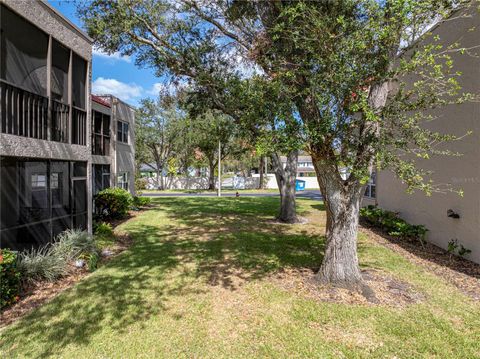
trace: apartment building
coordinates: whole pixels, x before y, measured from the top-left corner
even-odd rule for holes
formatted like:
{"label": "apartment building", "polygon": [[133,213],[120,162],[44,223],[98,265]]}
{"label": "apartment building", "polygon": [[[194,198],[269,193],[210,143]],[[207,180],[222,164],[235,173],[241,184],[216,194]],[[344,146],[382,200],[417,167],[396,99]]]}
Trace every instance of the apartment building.
{"label": "apartment building", "polygon": [[30,248],[47,242],[56,235],[67,228],[76,227],[86,229],[91,228],[91,189],[89,182],[90,141],[89,137],[90,109],[89,95],[92,48],[91,39],[46,3],[39,1],[0,0],[0,25],[1,29],[0,50],[0,116],[1,120],[0,143],[0,246],[16,249]]}
{"label": "apartment building", "polygon": [[46,243],[63,230],[73,227],[91,230],[91,206],[90,165],[91,158],[89,129],[90,117],[90,79],[92,48],[91,39],[46,3],[39,1],[0,0],[0,25],[1,29],[0,50],[0,239],[1,246],[20,250]]}
{"label": "apartment building", "polygon": [[134,146],[135,142],[134,131],[134,108],[117,98],[111,95],[104,95],[98,96],[92,95],[92,187],[94,195],[103,189],[109,187],[117,186],[129,191],[134,195],[135,189],[134,183],[135,171],[135,151]]}

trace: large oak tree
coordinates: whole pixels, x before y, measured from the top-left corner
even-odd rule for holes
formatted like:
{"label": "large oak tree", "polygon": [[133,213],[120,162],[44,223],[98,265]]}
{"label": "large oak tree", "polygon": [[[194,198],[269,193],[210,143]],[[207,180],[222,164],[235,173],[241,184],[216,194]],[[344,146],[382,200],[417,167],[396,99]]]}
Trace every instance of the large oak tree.
{"label": "large oak tree", "polygon": [[[357,240],[358,213],[363,190],[376,161],[381,168],[390,168],[412,189],[418,188],[430,193],[437,188],[428,180],[428,173],[417,167],[415,158],[448,153],[437,149],[435,145],[455,137],[426,130],[421,123],[433,117],[428,110],[470,99],[459,94],[458,75],[453,69],[450,53],[461,50],[453,46],[445,49],[437,37],[427,41],[418,41],[432,25],[446,20],[453,21],[469,14],[466,8],[473,7],[477,1],[455,0],[384,0],[289,1],[182,0],[177,2],[149,0],[95,0],[83,7],[80,12],[91,34],[105,49],[129,54],[137,53],[137,63],[154,66],[160,75],[167,73],[192,80],[197,87],[205,89],[219,108],[226,105],[218,96],[229,87],[224,84],[231,76],[254,72],[260,77],[267,88],[273,88],[289,104],[293,104],[291,115],[300,124],[314,162],[318,180],[326,204],[327,219],[325,256],[318,275],[319,281],[351,286],[361,285],[362,280],[357,257]],[[348,168],[348,178],[342,178],[342,168]],[[399,151],[412,155],[404,157],[398,156]]]}

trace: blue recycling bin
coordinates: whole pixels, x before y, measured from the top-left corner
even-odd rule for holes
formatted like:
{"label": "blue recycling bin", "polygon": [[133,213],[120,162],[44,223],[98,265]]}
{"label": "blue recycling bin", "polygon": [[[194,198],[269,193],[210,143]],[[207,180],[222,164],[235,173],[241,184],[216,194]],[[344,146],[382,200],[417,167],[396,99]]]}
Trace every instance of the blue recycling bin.
{"label": "blue recycling bin", "polygon": [[296,183],[296,191],[304,191],[305,189],[305,184],[306,182],[302,180],[298,180],[297,178]]}

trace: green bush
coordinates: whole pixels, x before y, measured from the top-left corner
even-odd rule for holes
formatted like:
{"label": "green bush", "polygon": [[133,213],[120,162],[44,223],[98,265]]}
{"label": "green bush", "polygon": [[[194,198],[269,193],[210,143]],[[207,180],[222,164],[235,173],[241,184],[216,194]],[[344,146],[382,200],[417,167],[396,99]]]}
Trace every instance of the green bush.
{"label": "green bush", "polygon": [[99,222],[95,222],[93,227],[94,235],[99,236],[107,238],[113,237],[114,235],[112,225],[106,222],[101,221]]}
{"label": "green bush", "polygon": [[133,199],[133,206],[141,208],[141,207],[145,207],[151,204],[151,198],[147,197],[134,196]]}
{"label": "green bush", "polygon": [[99,251],[98,247],[93,237],[86,232],[78,229],[69,229],[58,235],[54,242],[33,250],[21,252],[18,255],[17,265],[23,281],[28,282],[45,281],[53,281],[69,273],[69,263],[73,260],[81,256],[98,255]]}
{"label": "green bush", "polygon": [[13,252],[7,249],[1,249],[0,252],[0,309],[6,307],[15,303],[18,299],[19,292],[20,286],[20,275],[17,268],[16,264],[17,260],[17,255]]}
{"label": "green bush", "polygon": [[129,192],[123,189],[119,188],[108,188],[99,192],[95,197],[95,206],[99,217],[103,219],[118,219],[123,218],[127,215],[130,208],[133,202],[133,198]]}
{"label": "green bush", "polygon": [[148,182],[147,178],[137,177],[135,180],[135,188],[136,192],[140,192],[148,188],[147,187]]}
{"label": "green bush", "polygon": [[360,209],[360,214],[369,224],[382,230],[392,236],[401,238],[419,240],[423,246],[425,239],[428,229],[422,225],[413,225],[400,218],[397,213],[381,209],[376,206],[369,205]]}

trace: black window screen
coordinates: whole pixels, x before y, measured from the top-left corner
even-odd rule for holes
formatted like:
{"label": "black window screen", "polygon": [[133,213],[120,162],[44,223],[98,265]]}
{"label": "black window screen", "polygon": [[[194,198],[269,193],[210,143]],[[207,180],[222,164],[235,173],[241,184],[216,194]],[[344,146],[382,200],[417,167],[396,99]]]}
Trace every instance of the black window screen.
{"label": "black window screen", "polygon": [[78,180],[77,179],[73,181],[73,192],[74,206],[73,211],[75,214],[80,213],[86,212],[87,210],[87,198],[86,179]]}
{"label": "black window screen", "polygon": [[73,176],[76,177],[86,177],[87,175],[87,167],[86,162],[74,162],[74,170]]}
{"label": "black window screen", "polygon": [[68,215],[71,213],[70,196],[70,166],[69,162],[59,161],[51,162],[50,177],[50,186],[52,209],[52,215],[55,217],[60,217]]}
{"label": "black window screen", "polygon": [[1,52],[0,74],[2,79],[12,84],[39,95],[46,96],[47,61],[48,45],[48,35],[4,6],[1,6]]}
{"label": "black window screen", "polygon": [[59,233],[67,228],[71,228],[74,223],[79,223],[79,228],[86,228],[87,218],[87,199],[86,178],[72,178],[72,167],[78,174],[85,173],[86,163],[61,161],[38,160],[25,158],[7,157],[0,157],[0,174],[1,178],[0,197],[1,214],[0,219],[0,246],[20,250],[38,246],[46,243]]}
{"label": "black window screen", "polygon": [[69,66],[70,50],[65,47],[58,42],[53,39],[52,46],[52,58],[51,87],[51,91],[52,99],[56,100],[63,103],[68,103],[68,72]]}
{"label": "black window screen", "polygon": [[92,154],[99,155],[108,156],[110,151],[110,115],[104,114],[100,112],[94,110],[92,113],[92,119],[93,123],[92,130]]}
{"label": "black window screen", "polygon": [[106,188],[110,187],[110,165],[93,165],[93,193],[94,195]]}
{"label": "black window screen", "polygon": [[86,102],[85,97],[86,88],[85,87],[86,83],[87,67],[87,62],[76,54],[73,54],[72,65],[72,97],[73,105],[78,108],[85,109]]}

